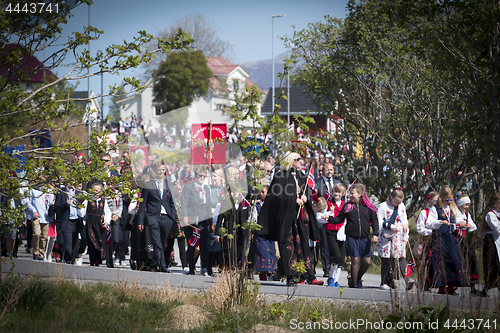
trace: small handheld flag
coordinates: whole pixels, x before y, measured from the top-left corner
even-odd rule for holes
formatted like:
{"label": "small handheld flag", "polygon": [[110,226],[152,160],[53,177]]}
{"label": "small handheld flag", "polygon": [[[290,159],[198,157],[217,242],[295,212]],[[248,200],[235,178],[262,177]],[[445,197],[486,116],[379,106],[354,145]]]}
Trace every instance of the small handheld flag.
{"label": "small handheld flag", "polygon": [[189,240],[189,245],[194,247],[198,247],[200,243],[200,231],[198,228],[192,227],[193,231],[193,233],[190,239]]}
{"label": "small handheld flag", "polygon": [[307,181],[307,185],[313,190],[315,190],[314,174],[313,175],[312,164],[309,171],[309,173]]}
{"label": "small handheld flag", "polygon": [[317,203],[319,198],[318,196],[318,192],[316,190],[312,190],[311,192],[312,196],[312,200]]}
{"label": "small handheld flag", "polygon": [[412,259],[408,264],[406,270],[406,272],[404,277],[408,277],[412,275],[412,274],[415,270],[416,265],[415,264],[414,260]]}

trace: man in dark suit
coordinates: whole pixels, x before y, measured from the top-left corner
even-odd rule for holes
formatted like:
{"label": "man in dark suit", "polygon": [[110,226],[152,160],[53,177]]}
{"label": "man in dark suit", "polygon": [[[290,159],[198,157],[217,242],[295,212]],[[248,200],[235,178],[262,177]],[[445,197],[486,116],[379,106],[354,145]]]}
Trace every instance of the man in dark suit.
{"label": "man in dark suit", "polygon": [[[340,180],[333,178],[334,170],[332,163],[324,163],[324,176],[320,177],[316,180],[316,188],[318,192],[318,197],[323,197],[328,200],[331,200],[333,192],[333,189],[336,184],[341,182]],[[319,226],[320,236],[320,247],[321,259],[323,267],[324,272],[323,277],[329,277],[330,265],[330,258],[329,249],[326,236],[324,225]],[[325,192],[329,192],[329,198],[325,197]]]}
{"label": "man in dark suit", "polygon": [[[186,239],[190,239],[193,233],[193,227],[199,229],[200,233],[200,253],[202,270],[206,269],[207,275],[212,275],[212,271],[209,262],[209,253],[206,247],[208,240],[209,228],[213,219],[211,197],[211,192],[209,187],[204,184],[206,178],[208,173],[204,166],[200,166],[195,169],[195,177],[194,181],[187,184],[182,191],[181,210],[181,224],[184,228]],[[187,256],[189,267],[189,275],[195,275],[195,248],[188,243]]]}
{"label": "man in dark suit", "polygon": [[140,204],[138,213],[138,227],[142,232],[145,222],[150,226],[152,242],[154,249],[154,254],[151,266],[152,271],[170,272],[166,264],[167,261],[164,255],[164,248],[167,243],[167,238],[177,215],[173,198],[167,182],[165,178],[166,172],[166,167],[163,162],[158,162],[153,165],[153,171],[157,177],[145,183],[141,195],[143,200]]}
{"label": "man in dark suit", "polygon": [[56,211],[56,220],[55,220],[57,231],[57,238],[61,260],[64,260],[67,264],[71,263],[75,257],[74,254],[74,249],[76,242],[75,232],[80,221],[80,217],[78,215],[78,209],[75,204],[76,199],[74,197],[76,193],[75,189],[71,187],[72,188],[63,188],[56,196],[54,207]]}

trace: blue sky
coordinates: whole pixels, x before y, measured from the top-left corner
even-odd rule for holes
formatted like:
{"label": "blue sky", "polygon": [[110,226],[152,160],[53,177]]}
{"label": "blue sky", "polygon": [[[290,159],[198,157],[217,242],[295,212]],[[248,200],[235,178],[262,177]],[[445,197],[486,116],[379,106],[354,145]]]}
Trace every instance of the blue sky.
{"label": "blue sky", "polygon": [[[285,17],[275,18],[274,27],[275,36],[274,43],[274,52],[275,56],[286,51],[285,45],[276,36],[292,35],[294,31],[305,29],[308,23],[322,21],[325,15],[341,18],[345,17],[347,0],[294,0],[286,1],[264,0],[245,1],[211,0],[192,0],[188,1],[154,0],[135,1],[131,0],[95,0],[91,8],[91,25],[105,31],[100,40],[91,43],[91,52],[105,49],[108,45],[126,40],[131,41],[133,36],[137,35],[137,31],[142,30],[155,34],[161,30],[168,27],[177,19],[195,13],[200,13],[218,28],[221,39],[228,41],[234,46],[234,57],[232,61],[236,64],[272,58],[272,14],[285,14]],[[70,19],[63,32],[63,39],[73,31],[81,31],[88,23],[88,6],[81,5],[73,10],[74,17]],[[124,75],[116,76],[104,75],[104,92],[108,85],[121,82]],[[100,93],[101,89],[101,79],[94,76],[91,80],[91,90]],[[87,90],[87,84],[86,80],[78,85],[78,90]],[[124,73],[130,75],[141,76],[140,70]],[[106,99],[104,108],[106,112],[110,102]],[[58,75],[64,74],[58,71]]]}

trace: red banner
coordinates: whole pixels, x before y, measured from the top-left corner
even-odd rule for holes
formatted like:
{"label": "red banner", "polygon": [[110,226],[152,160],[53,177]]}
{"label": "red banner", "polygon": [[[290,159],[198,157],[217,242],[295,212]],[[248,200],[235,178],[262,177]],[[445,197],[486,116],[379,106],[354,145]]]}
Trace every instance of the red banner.
{"label": "red banner", "polygon": [[[210,123],[206,123],[202,124],[192,124],[192,129],[190,163],[191,165],[202,164],[209,164],[209,157],[210,159],[210,164],[224,164],[226,160],[226,148],[227,128],[227,124],[212,124],[210,133]],[[209,155],[209,149],[211,154]]]}
{"label": "red banner", "polygon": [[150,163],[148,162],[149,150],[150,148],[147,146],[129,146],[129,150],[132,164],[136,164],[136,162],[139,162],[145,164],[143,165],[147,165]]}

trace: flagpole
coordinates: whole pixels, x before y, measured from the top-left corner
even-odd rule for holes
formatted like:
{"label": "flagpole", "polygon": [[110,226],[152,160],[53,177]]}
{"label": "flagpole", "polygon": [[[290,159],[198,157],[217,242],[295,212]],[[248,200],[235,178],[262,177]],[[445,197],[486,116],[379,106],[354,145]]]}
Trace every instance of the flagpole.
{"label": "flagpole", "polygon": [[[303,196],[308,182],[309,176],[311,172],[312,166],[312,160],[310,166],[308,173],[307,174],[307,179],[303,189],[302,190]],[[299,216],[303,207],[303,204],[301,204],[296,218],[296,220]]]}
{"label": "flagpole", "polygon": [[211,183],[211,160],[212,154],[211,150],[212,142],[212,120],[210,120],[209,127],[209,132],[208,151],[208,185],[212,184]]}

